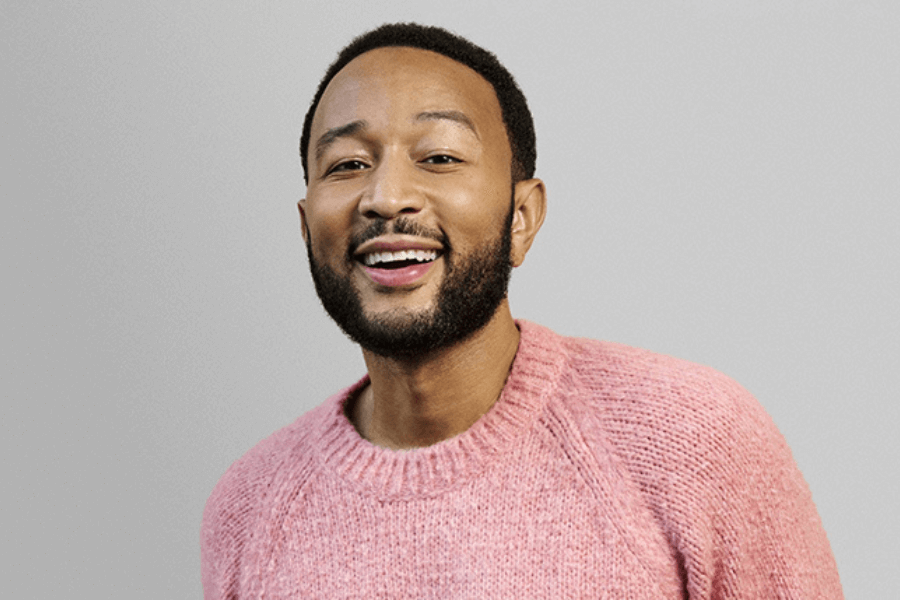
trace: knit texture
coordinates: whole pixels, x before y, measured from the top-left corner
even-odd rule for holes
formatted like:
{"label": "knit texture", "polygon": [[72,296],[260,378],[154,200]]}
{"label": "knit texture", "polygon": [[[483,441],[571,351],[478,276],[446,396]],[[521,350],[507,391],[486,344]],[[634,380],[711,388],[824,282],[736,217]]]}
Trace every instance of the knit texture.
{"label": "knit texture", "polygon": [[400,452],[377,447],[360,437],[344,413],[344,405],[367,382],[365,378],[257,445],[225,473],[207,502],[201,534],[202,576],[206,600],[313,598],[499,598],[720,599],[729,598],[832,599],[843,598],[834,560],[811,497],[783,439],[764,410],[744,389],[712,369],[617,344],[565,337],[520,320],[521,344],[502,394],[491,410],[463,434],[426,448]]}

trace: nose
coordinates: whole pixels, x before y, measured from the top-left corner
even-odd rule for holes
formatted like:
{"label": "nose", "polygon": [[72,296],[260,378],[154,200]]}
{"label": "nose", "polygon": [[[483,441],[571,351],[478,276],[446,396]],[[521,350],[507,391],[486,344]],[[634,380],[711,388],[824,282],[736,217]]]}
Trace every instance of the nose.
{"label": "nose", "polygon": [[358,209],[361,214],[368,218],[392,219],[402,215],[412,215],[422,210],[425,201],[423,192],[416,184],[414,167],[405,163],[402,158],[386,158],[378,163],[369,178],[369,184],[360,200]]}

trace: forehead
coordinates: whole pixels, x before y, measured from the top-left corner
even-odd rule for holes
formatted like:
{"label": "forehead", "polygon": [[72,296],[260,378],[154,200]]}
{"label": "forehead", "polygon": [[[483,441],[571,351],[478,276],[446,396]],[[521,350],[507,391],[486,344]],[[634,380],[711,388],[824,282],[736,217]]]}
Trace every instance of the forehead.
{"label": "forehead", "polygon": [[402,47],[377,48],[358,56],[344,67],[329,83],[316,110],[312,124],[312,142],[324,131],[357,120],[364,120],[370,123],[390,121],[428,111],[455,110],[462,112],[487,134],[506,133],[499,102],[491,84],[474,70],[441,54],[421,49]]}

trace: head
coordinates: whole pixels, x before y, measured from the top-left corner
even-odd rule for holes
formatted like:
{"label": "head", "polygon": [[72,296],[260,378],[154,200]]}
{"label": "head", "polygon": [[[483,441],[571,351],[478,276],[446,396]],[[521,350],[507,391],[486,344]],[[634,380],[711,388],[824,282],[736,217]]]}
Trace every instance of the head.
{"label": "head", "polygon": [[532,116],[525,97],[511,74],[500,62],[494,54],[444,29],[411,23],[398,23],[384,25],[357,37],[339,53],[338,57],[330,66],[321,80],[305,117],[300,142],[300,152],[305,181],[309,182],[308,155],[311,125],[318,106],[329,83],[345,66],[357,57],[376,48],[395,47],[419,48],[441,54],[468,67],[483,77],[492,87],[500,106],[503,121],[512,152],[511,171],[514,182],[534,177],[536,161],[536,141]]}
{"label": "head", "polygon": [[303,230],[316,289],[327,311],[349,336],[376,355],[411,358],[458,343],[479,330],[506,305],[506,291],[511,268],[521,263],[543,218],[544,194],[541,181],[520,176],[533,170],[533,149],[529,166],[519,168],[510,130],[495,85],[470,66],[431,49],[386,44],[357,53],[326,79],[314,102],[304,130],[303,152],[308,196],[299,203]]}

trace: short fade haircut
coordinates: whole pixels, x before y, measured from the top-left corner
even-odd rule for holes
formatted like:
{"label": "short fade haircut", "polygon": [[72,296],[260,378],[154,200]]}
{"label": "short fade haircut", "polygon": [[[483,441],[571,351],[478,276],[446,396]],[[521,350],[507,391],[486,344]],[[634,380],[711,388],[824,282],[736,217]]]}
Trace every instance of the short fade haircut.
{"label": "short fade haircut", "polygon": [[513,183],[532,178],[535,170],[536,156],[536,144],[533,120],[524,95],[516,83],[512,75],[500,62],[494,54],[464,38],[439,27],[425,26],[414,23],[397,23],[383,25],[357,37],[339,53],[338,57],[329,67],[319,85],[305,117],[300,142],[300,153],[305,183],[309,182],[308,151],[312,121],[317,108],[327,86],[340,70],[355,58],[371,50],[386,47],[410,47],[436,52],[472,69],[490,83],[499,101],[501,112],[512,154],[511,170]]}

